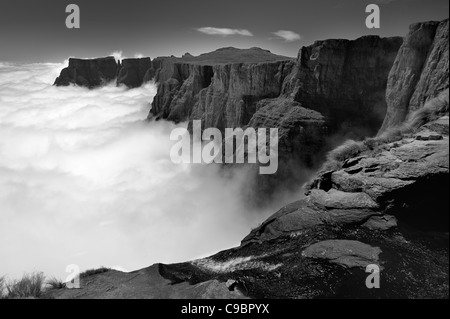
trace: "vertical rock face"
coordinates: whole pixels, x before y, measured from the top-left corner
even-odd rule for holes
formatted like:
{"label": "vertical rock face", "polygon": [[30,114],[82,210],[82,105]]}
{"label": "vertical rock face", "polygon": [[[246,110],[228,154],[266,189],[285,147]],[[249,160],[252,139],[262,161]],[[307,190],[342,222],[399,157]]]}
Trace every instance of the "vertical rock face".
{"label": "vertical rock face", "polygon": [[353,41],[343,40],[333,40],[319,41],[308,47],[302,48],[299,53],[297,66],[290,84],[285,86],[285,94],[292,93],[296,101],[300,102],[303,106],[320,112],[329,119],[329,126],[332,131],[342,130],[345,132],[363,130],[362,135],[371,135],[377,132],[384,118],[386,111],[385,92],[388,75],[402,42],[402,38],[380,38],[376,36],[366,36]]}
{"label": "vertical rock face", "polygon": [[140,87],[144,83],[144,79],[151,80],[146,77],[147,73],[152,66],[151,58],[142,58],[140,59],[123,59],[121,67],[118,76],[117,80],[117,84],[120,85],[122,84],[128,87],[133,88]]}
{"label": "vertical rock face", "polygon": [[90,88],[93,88],[112,81],[116,78],[119,66],[114,57],[102,58],[89,60],[75,59],[71,58],[69,61],[69,66],[61,71],[60,76],[56,79],[55,84],[57,86],[69,86],[70,84],[74,84]]}
{"label": "vertical rock face", "polygon": [[401,47],[392,69],[389,75],[386,95],[386,99],[388,107],[386,117],[380,132],[384,131],[403,122],[412,110],[414,111],[430,99],[436,97],[440,92],[449,87],[449,19],[441,22],[430,22],[414,24],[410,27],[410,31]]}
{"label": "vertical rock face", "polygon": [[287,61],[272,62],[253,64],[238,63],[223,65],[215,65],[212,69],[213,76],[204,92],[198,97],[198,101],[193,107],[193,111],[190,119],[201,120],[205,128],[214,127],[222,131],[226,128],[244,127],[248,124],[256,112],[258,101],[268,98],[274,98],[280,96],[281,92],[282,84],[286,75],[284,71]]}
{"label": "vertical rock face", "polygon": [[373,134],[377,132],[384,118],[386,111],[385,92],[388,75],[402,42],[402,38],[380,38],[372,35],[352,41],[346,40],[331,40],[321,41],[300,50],[297,62],[287,59],[280,61],[272,61],[253,63],[212,64],[207,71],[192,67],[192,62],[179,63],[169,59],[162,62],[162,66],[156,79],[160,81],[160,89],[153,103],[152,116],[177,121],[202,120],[204,127],[215,127],[222,130],[226,127],[244,127],[248,124],[257,111],[257,102],[270,98],[289,98],[294,102],[299,102],[302,106],[319,112],[327,118],[330,131],[341,129],[348,131],[360,129],[369,130],[364,134]]}
{"label": "vertical rock face", "polygon": [[157,73],[157,78],[161,79],[166,77],[170,66],[172,75],[168,80],[160,84],[157,95],[154,99],[153,104],[152,113],[159,117],[176,122],[186,121],[189,117],[198,100],[197,96],[202,89],[206,88],[210,85],[213,74],[213,66],[179,63],[167,63],[163,62],[162,67]]}

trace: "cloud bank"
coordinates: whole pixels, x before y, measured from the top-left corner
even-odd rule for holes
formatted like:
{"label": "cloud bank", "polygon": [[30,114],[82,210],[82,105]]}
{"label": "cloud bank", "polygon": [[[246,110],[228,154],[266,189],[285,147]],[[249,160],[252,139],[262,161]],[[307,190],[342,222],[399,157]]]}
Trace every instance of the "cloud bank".
{"label": "cloud bank", "polygon": [[248,30],[244,29],[237,29],[223,28],[207,27],[203,27],[196,30],[200,32],[209,35],[232,36],[231,35],[249,36],[250,37],[254,35]]}
{"label": "cloud bank", "polygon": [[233,178],[222,178],[217,166],[193,166],[172,164],[169,154],[173,143],[169,138],[171,130],[177,126],[166,122],[150,123],[145,121],[156,89],[154,84],[131,90],[110,86],[92,90],[76,87],[57,88],[51,85],[63,64],[10,65],[0,63],[0,275],[19,276],[26,271],[40,271],[65,279],[65,267],[70,264],[77,264],[83,269],[106,266],[129,270],[139,269],[157,262],[169,263],[197,258],[237,245],[252,227],[277,208],[276,204],[262,212],[253,212],[244,205],[239,193],[245,174],[238,174]]}
{"label": "cloud bank", "polygon": [[287,42],[293,42],[301,40],[301,36],[298,34],[292,31],[286,30],[279,30],[279,31],[272,33],[279,38],[284,40]]}

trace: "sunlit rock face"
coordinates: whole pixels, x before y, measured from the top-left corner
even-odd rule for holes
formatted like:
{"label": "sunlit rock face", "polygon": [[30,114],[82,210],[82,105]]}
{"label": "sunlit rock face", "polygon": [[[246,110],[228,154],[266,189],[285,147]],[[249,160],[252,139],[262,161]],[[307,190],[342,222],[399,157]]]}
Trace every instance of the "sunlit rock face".
{"label": "sunlit rock face", "polygon": [[400,50],[393,67],[389,75],[386,96],[387,106],[388,104],[387,114],[380,132],[383,132],[403,122],[408,116],[412,112],[418,109],[427,101],[435,97],[445,89],[449,87],[449,19],[439,22],[430,22],[413,24]]}

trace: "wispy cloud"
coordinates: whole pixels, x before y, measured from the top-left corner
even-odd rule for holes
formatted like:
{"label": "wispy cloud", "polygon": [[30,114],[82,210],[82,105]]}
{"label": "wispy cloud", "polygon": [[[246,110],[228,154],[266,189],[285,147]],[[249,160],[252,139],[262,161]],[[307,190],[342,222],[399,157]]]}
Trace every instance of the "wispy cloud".
{"label": "wispy cloud", "polygon": [[301,36],[298,34],[292,31],[286,30],[279,30],[279,31],[272,33],[276,36],[286,41],[287,42],[292,42],[301,40]]}
{"label": "wispy cloud", "polygon": [[253,36],[253,35],[249,30],[243,29],[220,28],[210,27],[201,27],[203,28],[198,28],[197,31],[198,31],[205,34],[212,35],[229,36],[233,35],[248,36]]}

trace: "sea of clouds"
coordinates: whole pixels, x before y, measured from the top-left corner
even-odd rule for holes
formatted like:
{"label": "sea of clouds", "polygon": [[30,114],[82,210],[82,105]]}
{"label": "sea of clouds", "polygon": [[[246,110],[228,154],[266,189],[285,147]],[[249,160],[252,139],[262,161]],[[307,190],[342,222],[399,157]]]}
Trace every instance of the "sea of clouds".
{"label": "sea of clouds", "polygon": [[246,206],[240,195],[245,174],[237,174],[232,178],[223,177],[218,166],[195,166],[173,164],[170,159],[170,132],[178,126],[167,122],[145,122],[156,87],[153,83],[131,90],[113,85],[93,90],[77,87],[53,87],[53,82],[65,64],[39,64],[19,65],[0,63],[0,276],[19,277],[25,272],[38,271],[64,279],[66,266],[70,264],[78,264],[81,270],[103,266],[129,271],[145,267],[157,262],[169,263],[190,260],[238,245],[241,239],[255,226],[278,207],[274,206],[253,211]]}

